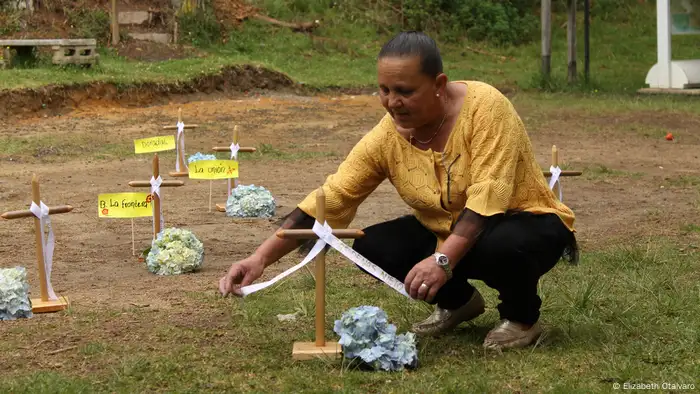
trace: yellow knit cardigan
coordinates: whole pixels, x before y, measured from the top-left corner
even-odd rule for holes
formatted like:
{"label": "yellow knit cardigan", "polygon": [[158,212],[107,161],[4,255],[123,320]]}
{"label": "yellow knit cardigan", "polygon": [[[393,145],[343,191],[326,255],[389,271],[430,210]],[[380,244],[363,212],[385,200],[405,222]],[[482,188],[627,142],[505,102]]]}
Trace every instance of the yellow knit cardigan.
{"label": "yellow knit cardigan", "polygon": [[[503,213],[510,209],[538,213],[553,213],[559,216],[569,230],[574,231],[574,213],[555,197],[534,157],[533,150],[524,126],[510,101],[495,88],[485,83],[472,81],[457,81],[467,85],[467,92],[461,111],[443,152],[419,149],[409,143],[397,130],[390,115],[385,115],[378,124],[357,143],[335,173],[329,176],[323,186],[326,197],[326,220],[332,228],[347,228],[355,216],[358,207],[387,177],[404,201],[412,208],[417,219],[437,236],[439,246],[449,236],[451,227],[465,207],[485,216]],[[315,217],[315,190],[297,206],[304,212]]]}

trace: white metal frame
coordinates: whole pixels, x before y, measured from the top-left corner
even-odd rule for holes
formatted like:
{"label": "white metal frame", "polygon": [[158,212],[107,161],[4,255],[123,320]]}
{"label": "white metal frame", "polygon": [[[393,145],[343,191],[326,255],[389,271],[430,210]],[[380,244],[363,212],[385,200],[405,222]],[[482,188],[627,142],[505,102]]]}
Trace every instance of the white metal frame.
{"label": "white metal frame", "polygon": [[657,63],[647,72],[646,81],[650,88],[673,89],[681,89],[700,88],[700,59],[673,61],[671,48],[672,26],[670,0],[657,0]]}

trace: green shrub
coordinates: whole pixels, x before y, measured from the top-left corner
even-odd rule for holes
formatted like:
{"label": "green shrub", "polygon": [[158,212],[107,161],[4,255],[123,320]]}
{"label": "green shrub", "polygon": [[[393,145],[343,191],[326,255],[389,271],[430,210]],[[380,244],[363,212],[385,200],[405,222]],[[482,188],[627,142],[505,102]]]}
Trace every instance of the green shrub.
{"label": "green shrub", "polygon": [[203,10],[199,8],[193,12],[187,13],[180,13],[177,15],[179,35],[178,40],[181,42],[187,43],[197,47],[208,47],[219,43],[221,39],[222,28],[215,15],[210,7],[207,7]]}
{"label": "green shrub", "polygon": [[70,34],[74,38],[94,38],[100,43],[106,44],[109,40],[111,35],[111,19],[109,13],[101,9],[76,8],[65,12],[69,22],[73,27]]}

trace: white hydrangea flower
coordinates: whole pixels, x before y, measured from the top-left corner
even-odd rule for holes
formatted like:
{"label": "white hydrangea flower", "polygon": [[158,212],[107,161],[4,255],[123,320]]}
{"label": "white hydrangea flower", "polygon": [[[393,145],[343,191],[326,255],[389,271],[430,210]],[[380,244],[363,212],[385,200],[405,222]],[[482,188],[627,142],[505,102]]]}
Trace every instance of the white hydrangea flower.
{"label": "white hydrangea flower", "polygon": [[232,217],[251,218],[249,217],[264,218],[269,218],[274,216],[276,209],[276,203],[274,198],[270,192],[262,186],[248,185],[240,185],[233,189],[227,201],[226,208],[226,212],[227,216]]}
{"label": "white hydrangea flower", "polygon": [[147,268],[151,272],[158,275],[176,275],[195,271],[201,267],[203,262],[204,252],[203,243],[197,239],[191,231],[177,228],[166,228],[159,233],[155,240],[153,240],[151,248],[146,259]]}
{"label": "white hydrangea flower", "polygon": [[14,320],[20,318],[30,318],[33,316],[31,302],[29,296],[29,285],[25,268],[20,266],[12,268],[0,268],[0,321],[5,320]]}

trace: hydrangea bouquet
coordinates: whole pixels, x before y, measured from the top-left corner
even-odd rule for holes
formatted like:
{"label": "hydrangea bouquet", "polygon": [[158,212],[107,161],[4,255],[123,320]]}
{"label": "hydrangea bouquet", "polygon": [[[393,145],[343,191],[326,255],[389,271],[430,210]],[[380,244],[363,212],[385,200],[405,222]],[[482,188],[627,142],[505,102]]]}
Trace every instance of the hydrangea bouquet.
{"label": "hydrangea bouquet", "polygon": [[216,156],[212,154],[203,154],[199,152],[196,152],[198,153],[189,156],[188,159],[188,164],[196,161],[203,160],[217,160]]}
{"label": "hydrangea bouquet", "polygon": [[14,320],[20,318],[30,318],[33,316],[31,302],[29,296],[29,285],[27,279],[26,268],[18,266],[13,268],[0,268],[0,321],[7,320]]}
{"label": "hydrangea bouquet", "polygon": [[239,217],[246,218],[250,217],[267,218],[274,216],[276,209],[276,203],[274,198],[270,192],[262,186],[248,185],[239,185],[232,190],[226,204],[226,214],[230,217]]}
{"label": "hydrangea bouquet", "polygon": [[146,262],[148,270],[153,273],[159,275],[174,275],[192,272],[200,268],[203,262],[204,254],[203,244],[196,237],[191,231],[177,228],[166,228],[160,232],[152,242],[151,248],[146,258]]}
{"label": "hydrangea bouquet", "polygon": [[355,360],[361,360],[363,364],[375,370],[379,369],[389,371],[400,371],[405,368],[412,369],[418,367],[418,362],[415,338],[415,334],[410,332],[404,334],[396,335],[396,326],[388,323],[388,318],[385,312],[376,306],[361,306],[350,309],[342,314],[341,318],[335,321],[334,330],[340,337],[339,343],[342,347],[344,357]]}

